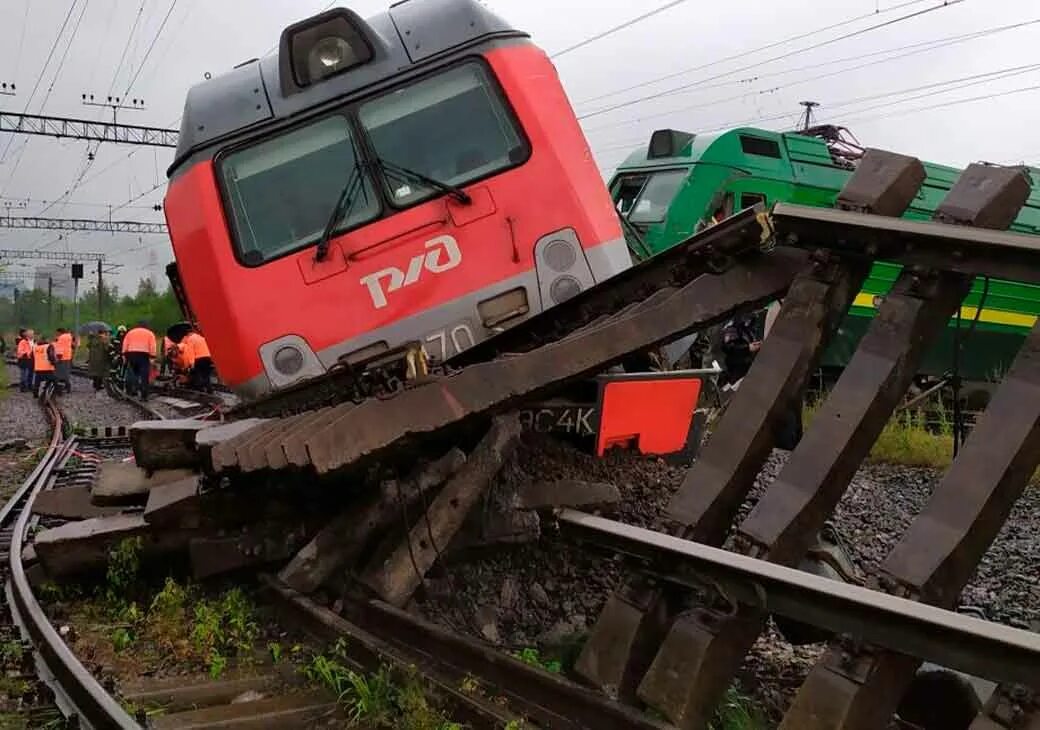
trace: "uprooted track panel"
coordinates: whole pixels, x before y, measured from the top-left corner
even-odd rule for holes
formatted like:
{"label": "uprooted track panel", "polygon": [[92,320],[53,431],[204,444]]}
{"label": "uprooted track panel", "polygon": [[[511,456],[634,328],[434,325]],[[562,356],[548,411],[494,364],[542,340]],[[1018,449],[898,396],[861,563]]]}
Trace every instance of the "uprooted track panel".
{"label": "uprooted track panel", "polygon": [[[914,261],[885,298],[850,363],[814,417],[810,428],[748,517],[735,527],[734,548],[751,557],[790,567],[798,565],[909,386],[925,348],[936,338],[967,292],[971,274],[1027,272],[1022,278],[1035,279],[1040,261],[1027,237],[978,231],[979,248],[992,249],[987,257],[973,250],[973,223],[1006,229],[1024,203],[1029,187],[1020,171],[972,165],[952,189],[937,214],[940,223],[910,225],[861,210],[850,213],[823,211],[824,226],[813,227],[814,210],[779,205],[772,218],[781,241],[811,249],[832,248],[848,278],[859,281],[848,240],[857,240],[869,254]],[[592,684],[654,707],[680,727],[703,728],[767,619],[769,600],[738,601],[715,587],[677,599],[674,589],[661,592],[636,573],[608,602],[579,660],[578,671]],[[870,584],[879,590],[944,607],[951,607],[1038,464],[1037,334],[1028,339],[982,422],[987,426],[975,430],[925,509]],[[773,443],[777,414],[789,406],[792,389],[806,375],[800,364],[817,358],[826,341],[827,325],[819,313],[843,300],[825,286],[803,300],[797,280],[756,362],[668,510],[681,537],[719,546]],[[922,660],[889,649],[846,641],[836,642],[805,682],[784,721],[784,728],[884,728]],[[996,642],[988,648],[997,663],[1002,649]],[[1025,641],[1025,653],[1036,659],[1036,645]],[[1040,672],[1014,679],[1040,682]],[[839,629],[858,634],[850,620]],[[944,256],[939,242],[949,232]]]}
{"label": "uprooted track panel", "polygon": [[[856,470],[907,391],[924,352],[957,310],[975,274],[1040,282],[1040,249],[1029,237],[1004,233],[1029,193],[1023,173],[1005,168],[971,166],[949,193],[934,222],[908,222],[899,217],[911,204],[924,175],[918,161],[871,151],[852,180],[839,200],[849,211],[777,206],[768,218],[751,210],[699,236],[660,260],[653,260],[559,308],[555,320],[537,319],[475,349],[457,362],[461,370],[424,380],[392,395],[264,421],[213,446],[207,469],[220,475],[295,467],[321,475],[352,469],[451,437],[636,354],[779,297],[782,309],[753,366],[667,511],[681,542],[718,547],[731,532],[735,550],[760,565],[796,567],[845,492]],[[702,728],[773,610],[861,639],[836,641],[803,685],[784,723],[789,728],[871,728],[886,723],[923,658],[950,656],[922,638],[937,625],[974,647],[970,668],[986,671],[1003,652],[1016,651],[1022,667],[1036,661],[1035,641],[975,631],[950,614],[928,614],[932,623],[908,620],[890,635],[858,624],[871,601],[861,593],[824,611],[791,611],[825,597],[818,583],[763,597],[764,577],[749,590],[723,591],[713,583],[693,594],[686,583],[655,566],[634,573],[607,603],[578,661],[577,670],[590,684],[625,702],[651,706],[682,728]],[[870,584],[875,591],[950,609],[1040,461],[1040,335],[1034,333],[926,508]],[[809,377],[853,300],[873,260],[880,257],[908,264],[892,291],[885,297],[859,348],[779,476],[742,523],[733,523],[789,412],[800,405]],[[1020,683],[1029,673],[992,671],[997,680]],[[584,522],[585,535],[611,532]],[[613,548],[632,551],[614,534]],[[763,248],[762,233],[775,233]]]}

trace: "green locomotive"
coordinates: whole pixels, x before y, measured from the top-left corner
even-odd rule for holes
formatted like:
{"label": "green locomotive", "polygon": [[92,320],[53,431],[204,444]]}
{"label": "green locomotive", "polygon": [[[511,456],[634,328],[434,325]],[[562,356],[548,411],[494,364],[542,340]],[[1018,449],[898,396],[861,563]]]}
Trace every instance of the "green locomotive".
{"label": "green locomotive", "polygon": [[[636,255],[649,256],[669,248],[702,228],[754,204],[784,202],[833,208],[838,192],[852,173],[861,150],[840,127],[822,126],[799,132],[780,133],[754,128],[740,128],[717,134],[692,134],[670,130],[655,131],[648,146],[633,152],[618,168],[610,182],[611,192]],[[962,307],[960,323],[954,319],[922,364],[922,374],[940,376],[950,371],[955,343],[961,340],[960,377],[978,381],[994,380],[1005,371],[1040,312],[1040,287],[1002,280],[976,281]],[[867,280],[824,359],[824,366],[842,366],[847,363],[882,298],[889,290],[899,274],[900,265],[876,261]],[[960,173],[957,168],[925,163],[927,178],[905,218],[927,220]],[[1034,190],[1011,230],[1029,234],[1040,234],[1040,171],[1029,168]],[[974,331],[966,338],[977,315]]]}

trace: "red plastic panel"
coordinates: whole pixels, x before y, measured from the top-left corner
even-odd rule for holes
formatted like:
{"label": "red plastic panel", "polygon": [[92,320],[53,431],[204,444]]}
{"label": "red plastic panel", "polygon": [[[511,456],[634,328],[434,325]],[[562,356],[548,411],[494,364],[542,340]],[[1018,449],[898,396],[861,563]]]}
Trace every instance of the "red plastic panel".
{"label": "red plastic panel", "polygon": [[701,379],[693,376],[677,376],[663,373],[658,376],[637,375],[609,378],[602,382],[600,393],[600,420],[597,438],[597,455],[601,456],[609,448],[617,446],[633,447],[645,454],[668,454],[682,450],[686,444],[701,388]]}

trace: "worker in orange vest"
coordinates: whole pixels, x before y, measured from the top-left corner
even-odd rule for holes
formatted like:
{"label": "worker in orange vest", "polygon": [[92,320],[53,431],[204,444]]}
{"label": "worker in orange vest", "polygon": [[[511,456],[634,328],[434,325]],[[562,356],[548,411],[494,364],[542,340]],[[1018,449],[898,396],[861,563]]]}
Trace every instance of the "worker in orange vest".
{"label": "worker in orange vest", "polygon": [[48,343],[46,336],[40,334],[35,343],[33,349],[33,361],[35,378],[34,383],[34,396],[38,397],[45,396],[49,388],[52,388],[55,380],[55,366],[57,359],[54,346]]}
{"label": "worker in orange vest", "polygon": [[33,338],[34,334],[31,329],[21,329],[16,344],[16,357],[20,373],[19,392],[29,392],[33,390],[34,358],[33,350],[34,346]]}
{"label": "worker in orange vest", "polygon": [[212,392],[211,378],[213,370],[213,364],[207,342],[200,332],[194,329],[183,338],[181,343],[184,349],[186,360],[189,366],[190,376],[190,387],[205,392]]}
{"label": "worker in orange vest", "polygon": [[74,348],[73,335],[66,328],[60,327],[56,330],[57,336],[53,344],[57,358],[55,381],[57,389],[65,388],[66,392],[71,392],[71,383],[70,374]]}
{"label": "worker in orange vest", "polygon": [[155,335],[146,325],[145,321],[140,321],[135,327],[126,332],[122,341],[122,352],[127,364],[127,389],[130,394],[136,389],[139,393],[142,400],[147,400],[151,373],[151,364],[157,353],[157,344]]}

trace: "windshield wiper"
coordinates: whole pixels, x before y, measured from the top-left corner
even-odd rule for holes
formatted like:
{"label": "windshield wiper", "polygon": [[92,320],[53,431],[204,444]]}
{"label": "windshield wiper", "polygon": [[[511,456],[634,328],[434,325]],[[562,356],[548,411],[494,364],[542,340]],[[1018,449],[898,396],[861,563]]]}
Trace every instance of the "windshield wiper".
{"label": "windshield wiper", "polygon": [[472,204],[472,198],[464,190],[457,186],[437,180],[421,173],[375,156],[375,161],[385,172],[423,185],[451,196],[461,204],[468,205]]}
{"label": "windshield wiper", "polygon": [[315,261],[323,261],[327,256],[332,235],[338,221],[349,216],[357,200],[359,190],[364,191],[364,182],[361,163],[355,162],[352,172],[340,194],[319,240],[315,254]]}

